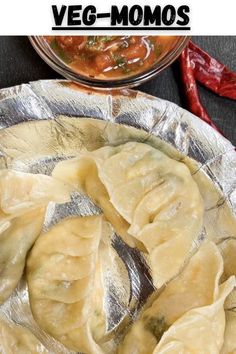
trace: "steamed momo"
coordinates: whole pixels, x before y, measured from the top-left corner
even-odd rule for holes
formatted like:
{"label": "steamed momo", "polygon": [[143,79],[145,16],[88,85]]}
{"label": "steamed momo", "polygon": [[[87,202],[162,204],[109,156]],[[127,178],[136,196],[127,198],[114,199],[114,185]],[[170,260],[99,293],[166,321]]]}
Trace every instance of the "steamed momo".
{"label": "steamed momo", "polygon": [[83,153],[75,159],[59,163],[53,172],[53,176],[70,183],[89,195],[102,209],[107,219],[111,222],[115,229],[130,246],[135,246],[148,253],[151,264],[155,286],[159,287],[171,278],[176,275],[189,253],[194,242],[201,232],[203,220],[203,203],[198,188],[189,171],[185,165],[170,158],[161,152],[146,144],[133,142],[115,147],[107,146],[92,152]]}
{"label": "steamed momo", "polygon": [[1,318],[0,321],[0,353],[5,354],[49,354],[49,352],[33,334],[26,328],[16,324],[11,323]]}
{"label": "steamed momo", "polygon": [[50,177],[42,175],[36,175],[9,170],[2,170],[0,173],[0,263],[0,304],[4,302],[11,294],[15,288],[22,275],[25,264],[26,255],[41,231],[44,219],[45,209],[47,205],[50,201],[63,202],[68,201],[70,197],[69,189],[62,183]]}
{"label": "steamed momo", "polygon": [[11,295],[22,275],[25,264],[26,255],[29,250],[41,231],[44,219],[45,209],[37,209],[28,213],[21,217],[16,218],[12,220],[10,226],[0,234],[0,303],[2,303]]}
{"label": "steamed momo", "polygon": [[[223,349],[221,354],[236,354],[236,295],[236,288],[227,299],[225,304],[226,312],[226,325],[224,343]],[[224,261],[224,272],[223,279],[226,279],[232,275],[236,275],[236,238],[229,238],[222,241],[218,246],[222,254]]]}
{"label": "steamed momo", "polygon": [[30,210],[46,206],[51,201],[62,203],[66,202],[70,200],[70,190],[67,185],[49,176],[38,174],[25,173],[13,170],[0,170],[0,230],[8,226],[11,219],[21,215]]}
{"label": "steamed momo", "polygon": [[186,313],[169,328],[164,334],[158,345],[156,347],[153,354],[168,354],[166,353],[175,354],[194,354],[198,353],[205,354],[220,354],[224,340],[225,324],[225,319],[224,302],[226,298],[234,288],[236,284],[234,275],[219,287],[218,293],[216,293],[213,303],[207,306],[196,308],[191,310]]}
{"label": "steamed momo", "polygon": [[221,354],[236,354],[236,314],[235,309],[231,310],[226,310],[226,325],[224,339],[224,344],[222,349]]}
{"label": "steamed momo", "polygon": [[84,352],[90,354],[102,352],[95,340],[99,340],[104,333],[105,327],[105,320],[103,308],[103,290],[100,267],[100,262],[98,251],[101,237],[103,230],[103,222],[101,216],[77,217],[66,219],[38,238],[31,252],[27,262],[27,277],[30,303],[33,315],[39,326],[68,348],[75,351]]}
{"label": "steamed momo", "polygon": [[232,275],[236,275],[236,239],[231,238],[227,238],[229,239],[223,240],[220,244],[219,242],[218,246],[221,252],[224,262],[224,276],[223,274],[224,279],[226,279],[230,276]]}
{"label": "steamed momo", "polygon": [[221,255],[214,243],[210,242],[206,242],[200,248],[194,256],[193,256],[184,270],[177,278],[169,282],[158,298],[153,302],[151,306],[144,310],[140,318],[135,322],[126,336],[119,350],[119,354],[128,354],[132,353],[141,354],[148,354],[152,353],[163,334],[171,325],[188,311],[194,308],[209,305],[213,303],[219,287],[219,281],[223,271],[223,264]]}

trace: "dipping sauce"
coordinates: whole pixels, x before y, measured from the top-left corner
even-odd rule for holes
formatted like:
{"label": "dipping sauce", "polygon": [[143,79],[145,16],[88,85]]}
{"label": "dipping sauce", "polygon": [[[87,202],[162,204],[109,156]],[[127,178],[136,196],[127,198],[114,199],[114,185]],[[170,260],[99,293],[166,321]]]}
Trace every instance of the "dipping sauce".
{"label": "dipping sauce", "polygon": [[78,73],[92,78],[101,79],[122,79],[126,77],[136,75],[149,69],[169,52],[173,49],[179,37],[175,36],[45,36],[45,38],[56,55]]}

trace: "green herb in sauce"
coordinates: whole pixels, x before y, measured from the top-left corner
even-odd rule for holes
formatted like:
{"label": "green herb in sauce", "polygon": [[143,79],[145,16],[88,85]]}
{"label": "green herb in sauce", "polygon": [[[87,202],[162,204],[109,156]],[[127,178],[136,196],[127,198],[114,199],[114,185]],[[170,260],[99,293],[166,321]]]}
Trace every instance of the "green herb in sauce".
{"label": "green herb in sauce", "polygon": [[118,67],[122,67],[127,64],[127,62],[126,58],[123,57],[118,55],[113,55],[113,58],[115,62]]}
{"label": "green herb in sauce", "polygon": [[56,37],[50,44],[51,49],[56,53],[61,60],[68,64],[71,62],[71,59],[67,56],[63,50],[58,44]]}
{"label": "green herb in sauce", "polygon": [[100,36],[100,41],[103,42],[108,42],[113,40],[117,37],[113,36],[102,36],[101,38]]}
{"label": "green herb in sauce", "polygon": [[88,49],[91,48],[92,48],[98,51],[103,49],[105,43],[109,42],[116,38],[115,36],[88,36],[87,42],[86,45]]}
{"label": "green herb in sauce", "polygon": [[97,36],[88,36],[87,43],[85,44],[89,47],[96,45],[97,41]]}
{"label": "green herb in sauce", "polygon": [[112,57],[116,65],[117,66],[122,69],[124,73],[130,73],[131,70],[130,69],[128,66],[127,59],[125,57],[115,54],[113,54]]}

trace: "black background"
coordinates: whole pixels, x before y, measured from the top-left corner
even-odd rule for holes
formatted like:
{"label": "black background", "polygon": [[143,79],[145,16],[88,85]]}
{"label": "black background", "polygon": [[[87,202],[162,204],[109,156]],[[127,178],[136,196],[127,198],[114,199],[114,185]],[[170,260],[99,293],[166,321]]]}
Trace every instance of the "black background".
{"label": "black background", "polygon": [[[44,63],[31,46],[27,37],[20,37],[0,36],[0,88],[8,87],[31,81],[42,79],[47,79],[60,78],[60,76]],[[215,123],[224,133],[227,138],[236,146],[236,101],[231,100],[219,97],[202,87],[199,87],[201,99]],[[178,62],[175,63],[158,75],[158,76],[147,83],[139,87],[139,90],[174,102],[185,108],[184,96],[181,87]],[[236,36],[225,36],[206,36],[204,37],[193,37],[194,41],[213,56],[236,72]]]}

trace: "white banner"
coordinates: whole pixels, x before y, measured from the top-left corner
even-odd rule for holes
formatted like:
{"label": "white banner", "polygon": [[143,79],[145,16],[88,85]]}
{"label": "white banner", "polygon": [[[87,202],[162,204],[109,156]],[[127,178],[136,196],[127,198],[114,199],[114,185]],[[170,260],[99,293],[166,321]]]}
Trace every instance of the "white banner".
{"label": "white banner", "polygon": [[98,0],[91,2],[83,0],[66,0],[62,1],[52,0],[1,0],[0,7],[0,35],[36,35],[65,34],[69,35],[88,34],[109,34],[113,33],[120,34],[128,33],[137,34],[169,34],[173,35],[177,34],[188,35],[236,35],[236,0],[217,1],[201,0],[175,1],[177,0],[161,1],[146,0],[144,1],[134,0]]}

